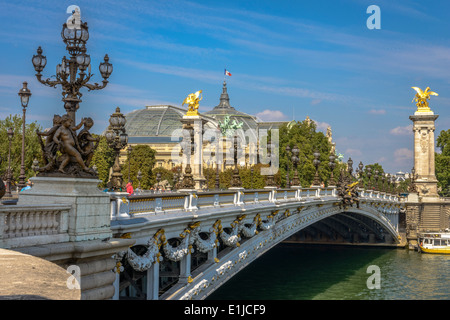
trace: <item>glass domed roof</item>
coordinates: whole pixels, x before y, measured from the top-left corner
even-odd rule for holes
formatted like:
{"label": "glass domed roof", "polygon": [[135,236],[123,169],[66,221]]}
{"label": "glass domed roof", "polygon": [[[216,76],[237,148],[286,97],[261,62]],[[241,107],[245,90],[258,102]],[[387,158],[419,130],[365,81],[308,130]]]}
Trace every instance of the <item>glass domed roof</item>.
{"label": "glass domed roof", "polygon": [[[133,111],[125,115],[126,119],[125,129],[132,143],[144,142],[145,141],[141,139],[146,137],[145,142],[165,142],[169,142],[173,132],[178,129],[182,128],[181,118],[186,114],[186,110],[181,108],[169,105],[156,105],[152,106],[146,106],[146,108]],[[200,115],[204,119],[208,120],[205,125],[205,129],[212,128],[217,128],[217,123],[213,118]],[[154,137],[153,141],[149,141],[148,137]]]}

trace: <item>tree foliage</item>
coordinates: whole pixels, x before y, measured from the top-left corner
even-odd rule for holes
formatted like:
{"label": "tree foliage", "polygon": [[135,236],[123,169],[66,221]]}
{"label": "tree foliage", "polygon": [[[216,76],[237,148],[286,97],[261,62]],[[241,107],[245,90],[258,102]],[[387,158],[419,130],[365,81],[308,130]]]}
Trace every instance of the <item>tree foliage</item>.
{"label": "tree foliage", "polygon": [[[331,174],[331,170],[329,164],[329,158],[331,154],[331,146],[326,136],[321,132],[316,131],[317,128],[314,122],[309,123],[305,120],[283,125],[279,129],[279,152],[280,158],[279,167],[280,187],[287,187],[286,178],[286,172],[289,171],[289,178],[291,181],[294,176],[294,169],[292,161],[292,152],[289,154],[286,150],[286,146],[289,145],[291,151],[296,144],[299,149],[298,162],[297,169],[300,182],[303,187],[308,187],[313,183],[315,172],[315,168],[313,164],[314,157],[313,153],[317,150],[320,154],[319,158],[320,162],[318,173],[321,181],[328,186]],[[337,179],[341,169],[346,168],[346,164],[337,161],[337,156],[335,162],[336,165],[333,171],[334,178]]]}
{"label": "tree foliage", "polygon": [[[22,145],[22,115],[10,115],[4,120],[0,120],[0,156],[2,160],[0,166],[0,175],[4,177],[8,166],[9,140],[7,134],[8,128],[13,128],[14,135],[11,144],[11,166],[13,173],[13,179],[17,181],[20,174]],[[32,169],[33,161],[36,158],[39,162],[39,166],[43,165],[42,159],[41,148],[36,131],[37,130],[42,131],[41,126],[35,122],[26,123],[25,130],[25,156],[24,160],[25,170],[25,174],[27,179],[35,175],[35,173]]]}
{"label": "tree foliage", "polygon": [[[114,150],[108,146],[105,136],[100,136],[100,141],[98,146],[94,153],[93,157],[91,161],[91,166],[96,165],[99,178],[101,181],[99,187],[105,188],[109,180],[110,170],[114,163],[115,155]],[[93,134],[94,138],[99,137],[98,135]]]}
{"label": "tree foliage", "polygon": [[446,130],[442,130],[439,135],[437,139],[437,146],[441,152],[435,154],[435,169],[436,177],[438,181],[438,187],[441,191],[440,190],[441,195],[448,196],[450,195],[450,129]]}
{"label": "tree foliage", "polygon": [[[137,178],[137,175],[140,169],[142,178],[140,182],[141,186],[141,189],[150,189],[156,183],[156,179],[155,172],[153,172],[153,168],[155,164],[155,157],[156,151],[151,148],[147,145],[134,145],[128,159],[128,155],[126,161],[122,165],[121,171],[123,175],[123,181],[126,183],[128,180],[128,167],[130,167],[130,179],[133,183],[133,187],[136,188],[139,186],[139,182]],[[158,168],[158,170],[161,170],[163,168]]]}

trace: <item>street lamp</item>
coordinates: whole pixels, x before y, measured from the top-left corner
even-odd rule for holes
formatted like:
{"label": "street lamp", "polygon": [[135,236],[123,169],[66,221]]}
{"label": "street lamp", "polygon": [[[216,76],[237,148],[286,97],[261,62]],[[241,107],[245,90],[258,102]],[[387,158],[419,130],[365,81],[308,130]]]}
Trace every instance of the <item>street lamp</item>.
{"label": "street lamp", "polygon": [[334,177],[334,173],[333,172],[336,165],[335,161],[335,157],[332,153],[329,157],[329,165],[331,172],[329,184],[329,186],[335,186],[336,184]]}
{"label": "street lamp", "polygon": [[350,156],[347,162],[347,169],[350,176],[350,178],[352,178],[353,166],[352,168],[353,164],[353,160],[351,158]]}
{"label": "street lamp", "polygon": [[267,175],[266,182],[266,186],[269,187],[276,187],[275,179],[274,178],[272,167],[272,151],[275,151],[272,149],[274,149],[270,137],[270,141],[268,141],[267,148],[268,156],[270,160],[269,173],[269,175]]}
{"label": "street lamp", "polygon": [[286,187],[289,188],[290,188],[290,184],[289,169],[289,158],[291,154],[291,149],[289,145],[287,145],[285,149],[286,150],[286,154],[288,159],[286,162]]}
{"label": "street lamp", "polygon": [[298,176],[298,172],[299,154],[300,151],[297,145],[298,144],[295,144],[292,150],[292,154],[291,161],[293,162],[294,170],[294,176],[292,180],[292,185],[295,186],[300,186],[300,181]]}
{"label": "street lamp", "polygon": [[377,191],[378,191],[378,183],[379,175],[379,171],[376,169],[374,172],[375,186],[374,190]]}
{"label": "street lamp", "polygon": [[9,142],[8,161],[8,167],[6,177],[6,191],[5,196],[9,198],[13,197],[12,196],[11,191],[12,169],[11,171],[11,145],[12,139],[14,135],[13,128],[9,127],[7,131],[7,134]]}
{"label": "street lamp", "polygon": [[[59,64],[56,65],[56,74],[50,78],[44,79],[42,73],[47,64],[47,59],[43,52],[42,48],[39,46],[36,53],[31,60],[36,72],[35,76],[40,83],[46,86],[55,88],[60,84],[62,89],[62,99],[67,115],[64,115],[60,118],[68,117],[66,124],[71,120],[72,124],[67,124],[67,128],[71,128],[76,125],[76,119],[75,114],[81,102],[82,93],[81,89],[86,88],[90,91],[104,89],[108,83],[108,79],[113,71],[112,65],[109,61],[109,56],[105,54],[104,61],[100,63],[99,68],[100,74],[103,79],[101,84],[95,83],[89,83],[93,75],[91,72],[91,58],[86,49],[86,44],[89,38],[88,24],[81,21],[79,8],[75,7],[70,18],[63,25],[61,33],[62,39],[66,46],[68,57],[64,56]],[[86,134],[81,137],[75,133],[70,140],[61,144],[61,150],[54,148],[49,152],[42,150],[43,155],[48,161],[53,164],[53,159],[57,159],[57,150],[64,154],[70,154],[70,159],[68,164],[73,164],[72,168],[66,174],[61,166],[58,170],[54,165],[44,167],[39,174],[56,173],[60,171],[64,174],[76,177],[97,176],[94,170],[88,170],[90,159],[89,154],[92,154],[93,150],[74,151],[71,147],[73,145],[83,145]],[[85,128],[82,130],[88,131],[92,126],[85,123]]]}
{"label": "street lamp", "polygon": [[359,182],[359,187],[362,188],[363,188],[363,170],[364,166],[361,160],[360,162],[357,169],[356,170],[358,174]]}
{"label": "street lamp", "polygon": [[320,159],[319,161],[320,154],[317,148],[313,155],[314,156],[313,165],[314,165],[316,169],[313,184],[315,186],[320,186],[320,181],[319,177],[318,170],[320,163]]}
{"label": "street lamp", "polygon": [[131,164],[130,159],[130,155],[132,151],[132,149],[131,144],[129,147],[128,145],[127,152],[128,168],[128,182],[131,182],[130,171]]}
{"label": "street lamp", "polygon": [[24,163],[25,155],[25,119],[26,109],[28,105],[29,99],[31,95],[30,91],[27,87],[27,82],[23,82],[23,86],[20,90],[18,94],[20,98],[22,107],[23,108],[22,131],[22,143],[21,162],[21,166],[18,185],[19,190],[20,190],[26,186],[26,182],[25,181],[26,177],[25,172],[25,167]]}
{"label": "street lamp", "polygon": [[110,124],[107,131],[105,135],[107,142],[110,147],[114,149],[115,153],[115,161],[113,166],[113,170],[111,178],[111,182],[113,190],[119,190],[122,188],[123,180],[119,162],[120,150],[126,146],[128,142],[128,135],[126,134],[125,127],[126,119],[120,111],[120,107],[117,107],[115,112],[111,115],[109,120]]}
{"label": "street lamp", "polygon": [[137,174],[138,184],[139,184],[138,186],[140,192],[141,190],[141,185],[142,173],[140,169],[139,170]]}
{"label": "street lamp", "polygon": [[[81,87],[86,87],[89,91],[94,90],[99,90],[105,88],[108,83],[108,79],[114,69],[109,61],[109,57],[106,53],[104,60],[99,66],[100,73],[103,79],[101,85],[88,83],[93,75],[91,72],[91,60],[90,55],[86,54],[86,44],[89,38],[88,26],[86,22],[83,23],[79,18],[79,11],[78,13],[79,24],[71,25],[64,22],[61,36],[63,41],[70,56],[70,58],[63,57],[61,63],[56,66],[56,80],[47,79],[43,81],[41,72],[44,70],[47,62],[46,56],[42,55],[43,51],[40,45],[37,50],[37,54],[33,55],[32,62],[36,72],[36,77],[39,82],[50,87],[55,87],[61,84],[63,91],[62,93],[65,110],[75,124],[75,111],[79,108],[79,104],[82,100],[80,99],[82,95],[80,91]],[[73,13],[74,20],[76,15],[77,8]]]}
{"label": "street lamp", "polygon": [[239,146],[240,144],[240,138],[236,135],[234,138],[233,154],[234,156],[234,166],[233,175],[231,183],[231,187],[238,187],[238,188],[242,186],[242,182],[240,178],[238,166],[238,150],[240,150]]}
{"label": "street lamp", "polygon": [[372,174],[371,170],[372,172],[372,167],[368,167],[366,166],[368,181],[368,189],[372,189],[372,184],[371,180]]}

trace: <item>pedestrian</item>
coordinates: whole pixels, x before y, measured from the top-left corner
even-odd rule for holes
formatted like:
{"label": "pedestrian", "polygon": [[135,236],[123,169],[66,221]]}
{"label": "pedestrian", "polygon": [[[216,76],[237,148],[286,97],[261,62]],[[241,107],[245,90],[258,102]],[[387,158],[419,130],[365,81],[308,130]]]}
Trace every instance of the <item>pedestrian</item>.
{"label": "pedestrian", "polygon": [[126,186],[126,190],[129,195],[133,194],[134,190],[133,191],[132,181],[129,181]]}
{"label": "pedestrian", "polygon": [[25,187],[20,190],[21,192],[26,190],[31,189],[31,182],[32,181],[28,180]]}

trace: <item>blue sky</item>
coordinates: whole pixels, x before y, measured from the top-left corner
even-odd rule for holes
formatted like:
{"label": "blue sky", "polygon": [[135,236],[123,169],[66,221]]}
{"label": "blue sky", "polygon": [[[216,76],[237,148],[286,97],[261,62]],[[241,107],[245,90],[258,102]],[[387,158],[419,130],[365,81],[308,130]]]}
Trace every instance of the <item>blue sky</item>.
{"label": "blue sky", "polygon": [[[191,1],[4,1],[0,2],[0,118],[22,111],[17,94],[24,81],[28,81],[32,95],[27,113],[27,121],[37,121],[44,127],[50,127],[53,114],[64,112],[59,89],[44,87],[35,78],[31,57],[41,45],[48,60],[44,75],[45,79],[55,74],[56,65],[66,53],[60,34],[62,25],[69,16],[65,10],[73,4],[80,6],[82,21],[88,21],[90,36],[87,46],[96,83],[102,81],[97,67],[107,52],[114,67],[108,88],[93,92],[83,91],[83,101],[76,118],[91,116],[95,122],[93,131],[99,133],[105,129],[110,115],[118,105],[124,113],[155,104],[168,104],[179,106],[188,94],[203,89],[203,97],[199,111],[208,111],[218,104],[226,67],[233,75],[227,79],[231,105],[241,111],[258,116],[264,120],[304,120],[307,115],[324,131],[331,125],[338,152],[363,164],[380,163],[388,172],[409,171],[413,165],[413,139],[409,117],[415,111],[413,86],[424,88],[428,86],[440,95],[431,99],[430,106],[439,117],[436,123],[436,135],[450,127],[450,3],[446,1],[358,1],[354,0],[334,1],[267,0]],[[366,25],[368,5],[379,5],[381,12],[381,29],[369,30]]]}

